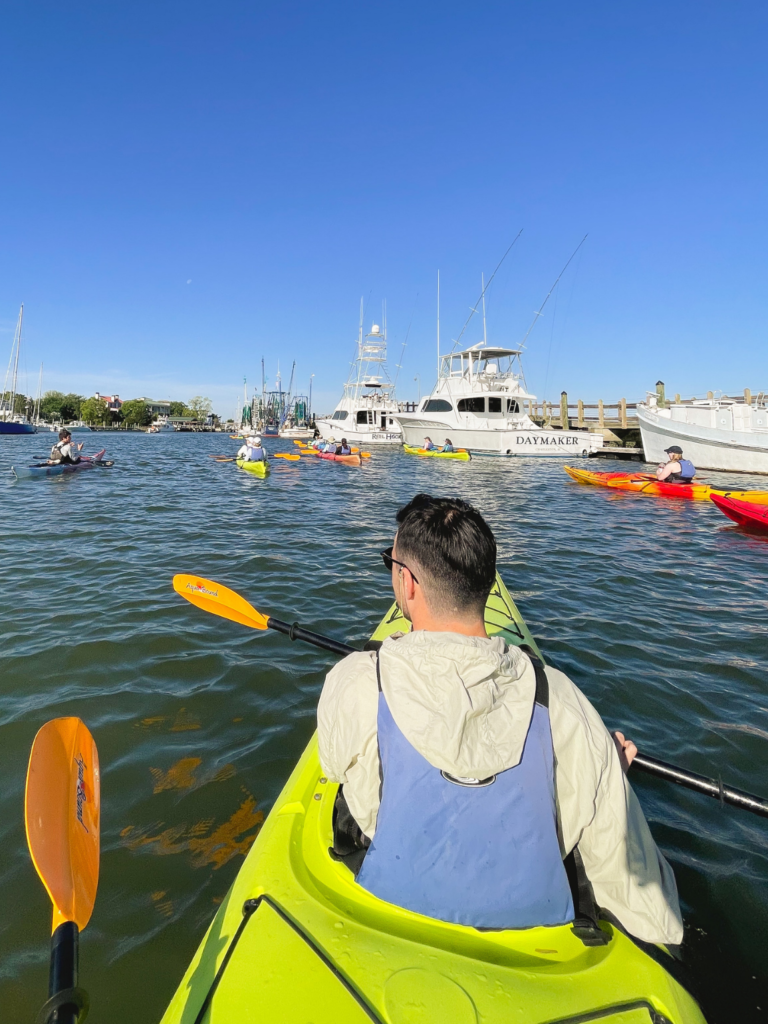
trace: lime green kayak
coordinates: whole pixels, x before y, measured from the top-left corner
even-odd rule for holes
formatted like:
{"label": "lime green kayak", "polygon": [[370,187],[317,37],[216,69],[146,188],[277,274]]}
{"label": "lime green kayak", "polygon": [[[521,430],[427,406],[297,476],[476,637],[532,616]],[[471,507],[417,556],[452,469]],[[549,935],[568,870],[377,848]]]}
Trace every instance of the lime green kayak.
{"label": "lime green kayak", "polygon": [[458,460],[463,461],[469,461],[471,457],[470,453],[466,450],[462,449],[451,452],[444,452],[436,450],[430,450],[416,446],[404,444],[404,449],[407,454],[413,454],[426,457],[434,457]]}
{"label": "lime green kayak", "polygon": [[[165,1015],[161,1024],[365,1024],[573,1024],[592,1021],[614,1024],[706,1024],[697,1004],[657,961],[604,921],[601,926],[611,939],[605,946],[585,946],[568,925],[517,931],[481,931],[424,917],[382,901],[360,887],[348,867],[331,859],[333,805],[338,787],[324,778],[313,737],[281,793],[202,942]],[[499,576],[485,611],[488,633],[502,634],[509,643],[536,645]],[[409,627],[394,604],[372,636],[377,640]]]}
{"label": "lime green kayak", "polygon": [[241,459],[236,460],[238,468],[261,477],[266,477],[270,471],[268,462],[266,460],[256,461],[248,461]]}

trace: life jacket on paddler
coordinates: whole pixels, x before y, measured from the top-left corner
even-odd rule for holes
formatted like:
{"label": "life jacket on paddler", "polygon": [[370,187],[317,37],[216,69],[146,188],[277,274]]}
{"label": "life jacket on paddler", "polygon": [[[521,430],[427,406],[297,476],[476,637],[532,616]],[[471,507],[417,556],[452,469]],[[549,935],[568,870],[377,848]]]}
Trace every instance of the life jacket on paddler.
{"label": "life jacket on paddler", "polygon": [[680,473],[671,473],[664,482],[681,483],[691,483],[696,473],[695,467],[691,461],[687,459],[682,459],[679,461]]}
{"label": "life jacket on paddler", "polygon": [[553,747],[549,716],[549,687],[542,663],[530,652],[536,673],[535,698],[519,764],[483,779],[454,776],[434,766],[407,740],[395,721],[381,687],[381,651],[377,656],[378,706],[378,741],[382,780],[376,829],[356,880],[380,899],[430,917],[482,929],[519,929],[544,925],[560,925],[574,920],[574,904],[558,836]]}

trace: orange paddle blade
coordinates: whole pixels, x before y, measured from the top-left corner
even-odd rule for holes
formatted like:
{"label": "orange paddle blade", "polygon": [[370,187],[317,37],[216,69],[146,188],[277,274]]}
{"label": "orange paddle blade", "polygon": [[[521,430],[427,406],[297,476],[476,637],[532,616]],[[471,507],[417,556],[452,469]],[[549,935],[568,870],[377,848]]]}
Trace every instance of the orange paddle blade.
{"label": "orange paddle blade", "polygon": [[275,458],[280,458],[292,461],[300,461],[301,457],[299,454],[285,453],[274,453],[273,456]]}
{"label": "orange paddle blade", "polygon": [[38,731],[33,744],[28,767],[25,800],[25,819],[28,844],[33,863],[53,903],[53,930],[64,921],[74,921],[80,930],[85,928],[91,916],[98,886],[100,841],[100,774],[97,748],[89,730],[79,718],[67,717],[49,721]]}
{"label": "orange paddle blade", "polygon": [[301,448],[305,448],[310,447],[307,445],[302,441],[294,439],[293,443]]}
{"label": "orange paddle blade", "polygon": [[259,612],[237,593],[218,583],[194,575],[178,574],[173,577],[173,586],[176,592],[196,606],[206,611],[255,629],[264,630],[268,629],[268,617]]}

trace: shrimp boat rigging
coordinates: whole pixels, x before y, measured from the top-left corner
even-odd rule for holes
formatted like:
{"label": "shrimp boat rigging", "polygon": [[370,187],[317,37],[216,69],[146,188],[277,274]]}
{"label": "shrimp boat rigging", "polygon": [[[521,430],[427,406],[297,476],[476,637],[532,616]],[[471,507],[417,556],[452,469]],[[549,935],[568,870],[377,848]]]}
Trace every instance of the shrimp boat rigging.
{"label": "shrimp boat rigging", "polygon": [[357,354],[342,396],[331,416],[316,420],[316,425],[323,439],[332,437],[339,441],[343,435],[348,441],[367,445],[376,444],[400,444],[404,438],[396,420],[400,408],[395,397],[394,386],[386,373],[386,322],[383,332],[378,324],[373,324],[369,333],[363,336],[362,307],[357,346]]}

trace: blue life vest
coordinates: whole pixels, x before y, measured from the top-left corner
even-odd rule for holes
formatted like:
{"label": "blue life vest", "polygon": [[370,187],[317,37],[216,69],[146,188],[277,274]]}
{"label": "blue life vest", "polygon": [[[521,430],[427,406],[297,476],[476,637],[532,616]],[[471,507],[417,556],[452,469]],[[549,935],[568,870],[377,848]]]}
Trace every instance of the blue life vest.
{"label": "blue life vest", "polygon": [[447,444],[443,446],[442,451],[445,452],[454,452],[454,448],[452,444]]}
{"label": "blue life vest", "polygon": [[685,459],[681,459],[679,463],[680,467],[680,473],[671,473],[665,482],[682,483],[690,483],[694,477],[696,472],[694,465],[690,460]]}
{"label": "blue life vest", "polygon": [[247,453],[247,457],[248,461],[263,461],[265,458],[264,448],[260,447],[256,448],[249,445]]}
{"label": "blue life vest", "polygon": [[376,830],[357,879],[363,887],[381,899],[432,918],[485,929],[519,929],[543,925],[559,925],[574,920],[573,901],[558,839],[554,776],[554,760],[545,677],[542,673],[520,764],[486,780],[457,779],[434,767],[409,743],[395,722],[379,684],[378,741],[382,778],[381,797]]}
{"label": "blue life vest", "polygon": [[424,450],[430,451],[432,450],[436,450],[437,446],[432,442],[430,440],[430,443],[424,446]]}

